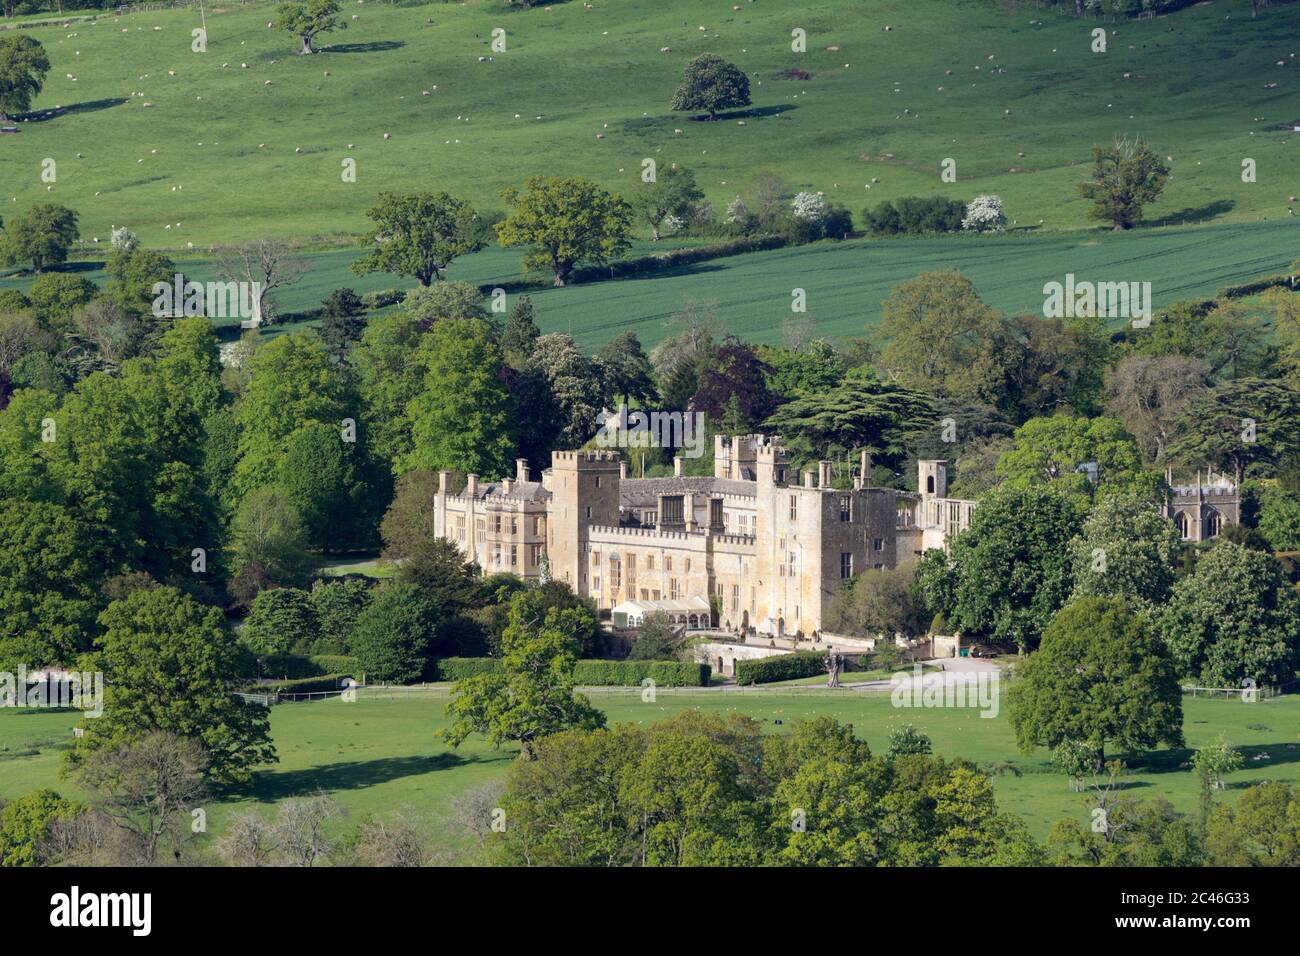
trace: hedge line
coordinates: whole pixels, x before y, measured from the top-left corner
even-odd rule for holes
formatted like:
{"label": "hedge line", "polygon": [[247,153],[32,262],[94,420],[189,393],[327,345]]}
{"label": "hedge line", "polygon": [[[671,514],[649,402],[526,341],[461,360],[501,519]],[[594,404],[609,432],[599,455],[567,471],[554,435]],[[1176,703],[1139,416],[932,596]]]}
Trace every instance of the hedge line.
{"label": "hedge line", "polygon": [[240,692],[255,694],[280,693],[308,693],[339,690],[342,686],[342,681],[353,676],[352,674],[332,674],[322,676],[278,681],[266,684],[250,684],[239,688]]}
{"label": "hedge line", "polygon": [[449,657],[431,661],[429,671],[431,680],[452,682],[494,671],[500,665],[497,659],[486,657]]}
{"label": "hedge line", "polygon": [[[577,662],[574,674],[575,684],[582,686],[639,686],[647,677],[661,687],[691,686],[708,686],[710,674],[709,665],[672,661],[637,661],[583,660]],[[434,679],[441,681],[455,681],[480,674],[492,672],[500,665],[494,658],[444,658],[435,662]]]}
{"label": "hedge line", "polygon": [[577,662],[574,674],[575,683],[580,686],[640,686],[645,679],[652,680],[657,686],[668,687],[688,686],[695,687],[709,685],[710,669],[707,664],[672,661],[613,660],[586,660]]}
{"label": "hedge line", "polygon": [[282,654],[270,656],[264,660],[263,673],[266,677],[292,680],[321,677],[333,674],[350,673],[354,676],[360,676],[360,665],[356,658],[343,655],[321,655]]}
{"label": "hedge line", "polygon": [[776,656],[752,660],[738,660],[736,664],[736,680],[739,685],[767,683],[803,678],[818,675],[825,672],[824,664],[825,656],[819,652],[798,652],[793,654]]}

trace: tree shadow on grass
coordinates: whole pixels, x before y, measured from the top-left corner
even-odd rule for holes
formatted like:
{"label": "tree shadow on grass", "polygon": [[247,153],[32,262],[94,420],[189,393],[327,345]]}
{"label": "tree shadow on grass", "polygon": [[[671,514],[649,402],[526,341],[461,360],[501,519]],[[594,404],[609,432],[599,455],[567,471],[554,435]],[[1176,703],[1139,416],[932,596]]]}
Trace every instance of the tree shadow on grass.
{"label": "tree shadow on grass", "polygon": [[385,40],[359,43],[337,44],[323,47],[316,52],[322,54],[382,52],[398,49],[405,45],[404,41]]}
{"label": "tree shadow on grass", "polygon": [[[1127,755],[1123,758],[1130,770],[1152,774],[1185,772],[1193,774],[1190,764],[1195,749],[1182,748]],[[1300,748],[1292,744],[1278,743],[1274,744],[1251,745],[1235,747],[1244,757],[1243,769],[1270,767],[1300,762]]]}
{"label": "tree shadow on grass", "polygon": [[436,755],[393,757],[362,761],[344,761],[286,772],[264,771],[257,774],[252,796],[259,802],[272,803],[285,798],[318,791],[330,792],[363,789],[406,777],[457,768],[472,761],[456,753],[444,753]]}
{"label": "tree shadow on grass", "polygon": [[1186,208],[1180,211],[1168,214],[1156,220],[1145,221],[1139,224],[1138,228],[1165,226],[1200,223],[1210,221],[1231,211],[1236,205],[1234,200],[1217,200],[1202,206]]}
{"label": "tree shadow on grass", "polygon": [[48,121],[62,116],[93,112],[118,106],[127,102],[127,98],[115,97],[30,112],[17,117],[27,123]]}
{"label": "tree shadow on grass", "polygon": [[710,120],[707,113],[689,116],[692,122],[717,122],[741,119],[759,119],[779,115],[788,111],[798,109],[797,105],[789,104],[778,104],[767,106],[722,112],[718,112],[715,120]]}

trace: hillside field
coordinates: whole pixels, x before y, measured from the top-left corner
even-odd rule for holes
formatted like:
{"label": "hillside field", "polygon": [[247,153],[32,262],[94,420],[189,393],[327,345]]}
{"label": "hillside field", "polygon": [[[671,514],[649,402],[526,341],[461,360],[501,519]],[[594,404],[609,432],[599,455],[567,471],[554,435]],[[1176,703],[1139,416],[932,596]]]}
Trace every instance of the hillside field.
{"label": "hillside field", "polygon": [[[218,835],[231,812],[253,806],[266,813],[280,799],[321,790],[331,793],[355,818],[369,814],[384,816],[409,808],[428,821],[443,846],[457,841],[447,822],[452,798],[467,788],[502,778],[514,755],[511,750],[493,751],[476,736],[454,752],[435,737],[446,722],[443,711],[447,696],[433,693],[397,700],[373,699],[280,705],[272,711],[272,732],[282,763],[258,776],[251,790],[229,796],[209,808],[210,836]],[[1038,839],[1044,838],[1054,820],[1068,816],[1086,822],[1089,818],[1084,796],[1070,791],[1065,778],[1051,769],[1045,749],[1028,756],[1018,753],[1005,709],[994,719],[981,718],[974,709],[896,709],[884,693],[785,694],[764,689],[752,692],[674,693],[662,690],[656,703],[642,703],[636,694],[592,694],[592,700],[614,721],[653,722],[690,707],[713,711],[738,711],[762,720],[767,731],[782,732],[793,721],[828,714],[851,724],[877,753],[886,749],[891,727],[910,722],[932,737],[937,755],[966,758],[986,767],[1006,761],[1015,767],[994,777],[999,806],[1022,817]],[[1188,748],[1204,747],[1222,733],[1246,756],[1246,767],[1230,776],[1227,791],[1216,799],[1229,801],[1245,786],[1271,779],[1300,784],[1300,697],[1291,696],[1256,703],[1184,698],[1184,725]],[[68,712],[0,710],[0,796],[12,798],[44,785],[73,796],[77,790],[58,778],[60,749],[68,744],[78,715]],[[1179,769],[1191,750],[1162,750],[1128,758],[1132,772],[1123,785],[1138,800],[1166,796],[1180,812],[1196,813],[1200,785],[1191,770]],[[40,752],[30,756],[3,756],[32,749]]]}
{"label": "hillside field", "polygon": [[[830,338],[862,335],[879,321],[882,303],[894,286],[925,270],[955,267],[970,279],[986,302],[1008,313],[1042,314],[1044,282],[1061,281],[1071,271],[1079,280],[1150,281],[1156,308],[1180,299],[1209,298],[1225,286],[1284,272],[1300,255],[1300,222],[1292,220],[1255,224],[1232,224],[1144,229],[1122,234],[1099,232],[1040,235],[970,236],[829,242],[711,260],[650,277],[587,283],[556,289],[542,283],[529,291],[542,332],[570,332],[584,349],[594,350],[624,330],[634,330],[647,349],[672,332],[671,319],[688,299],[714,306],[722,330],[756,343],[780,344],[783,321],[790,317],[791,289],[805,288],[814,335]],[[338,249],[304,254],[311,268],[297,283],[275,294],[280,312],[290,314],[317,307],[332,289],[347,285],[362,293],[389,287],[410,288],[415,283],[380,273],[358,278],[347,269],[357,250]],[[519,280],[519,251],[491,248],[454,262],[447,277],[486,286]],[[210,261],[178,259],[187,276],[204,282],[217,276]],[[101,264],[86,262],[69,266],[90,279],[105,281]],[[30,276],[0,277],[0,288],[30,286]],[[274,335],[303,326],[292,321],[262,328],[263,335]],[[225,337],[237,335],[237,319],[214,321]],[[633,251],[648,252],[648,241]]]}
{"label": "hillside field", "polygon": [[[1300,4],[1268,7],[1253,21],[1245,7],[1218,0],[1152,20],[1110,23],[1107,52],[1091,52],[1091,31],[1101,23],[1002,0],[810,0],[795,11],[773,0],[687,0],[563,2],[521,10],[496,1],[392,4],[345,2],[346,29],[323,37],[315,56],[298,56],[296,38],[270,27],[272,3],[183,8],[33,27],[53,63],[45,89],[16,136],[0,137],[0,216],[54,199],[80,212],[84,237],[106,242],[112,225],[131,226],[145,244],[181,251],[263,234],[322,241],[363,232],[365,210],[381,190],[446,189],[488,210],[501,208],[500,190],[535,174],[586,175],[613,189],[633,189],[643,157],[690,166],[718,211],[762,169],[778,172],[796,189],[819,190],[852,209],[909,194],[1001,194],[1014,224],[1051,230],[1087,227],[1088,204],[1075,193],[1093,145],[1140,134],[1171,159],[1172,182],[1148,214],[1153,220],[1251,222],[1284,217],[1300,182],[1300,137],[1279,125],[1300,118]],[[754,108],[709,123],[667,108],[685,63],[705,50],[733,60],[750,75]],[[207,52],[191,52],[191,32],[206,22]],[[807,30],[807,53],[791,52],[791,30]],[[940,183],[940,163],[956,161],[957,183]],[[1244,158],[1257,161],[1258,183],[1241,182]],[[357,160],[358,182],[342,182],[343,159]],[[506,30],[506,51],[490,50],[492,30]],[[53,159],[58,180],[42,181],[42,163]],[[813,74],[806,81],[781,78],[792,67]]]}

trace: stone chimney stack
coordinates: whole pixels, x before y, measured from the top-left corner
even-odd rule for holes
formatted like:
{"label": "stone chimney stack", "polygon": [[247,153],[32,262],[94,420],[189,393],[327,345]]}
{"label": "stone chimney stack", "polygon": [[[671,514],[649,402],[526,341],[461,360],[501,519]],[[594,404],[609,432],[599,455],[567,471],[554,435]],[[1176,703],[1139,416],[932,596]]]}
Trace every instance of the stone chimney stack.
{"label": "stone chimney stack", "polygon": [[467,476],[467,482],[466,493],[471,498],[477,497],[478,487],[478,475],[472,473]]}
{"label": "stone chimney stack", "polygon": [[811,488],[815,487],[814,482],[814,471],[810,469],[803,471],[802,476],[803,488]]}
{"label": "stone chimney stack", "polygon": [[512,492],[514,481],[510,478],[505,478],[502,482],[502,490],[503,494],[508,495]]}
{"label": "stone chimney stack", "polygon": [[445,495],[448,489],[449,476],[449,472],[445,471],[438,471],[438,493]]}
{"label": "stone chimney stack", "polygon": [[519,482],[527,482],[529,479],[529,470],[527,458],[517,458],[515,462],[516,467],[515,480]]}
{"label": "stone chimney stack", "polygon": [[620,480],[626,480],[628,476],[628,464],[626,460],[620,460]]}
{"label": "stone chimney stack", "polygon": [[682,477],[683,471],[683,458],[680,456],[675,456],[673,460],[674,477]]}
{"label": "stone chimney stack", "polygon": [[860,454],[860,462],[861,488],[870,488],[872,462],[869,450],[863,449]]}
{"label": "stone chimney stack", "polygon": [[831,469],[832,463],[829,461],[823,460],[818,462],[819,470],[819,487],[824,489],[830,488],[832,483],[831,474]]}

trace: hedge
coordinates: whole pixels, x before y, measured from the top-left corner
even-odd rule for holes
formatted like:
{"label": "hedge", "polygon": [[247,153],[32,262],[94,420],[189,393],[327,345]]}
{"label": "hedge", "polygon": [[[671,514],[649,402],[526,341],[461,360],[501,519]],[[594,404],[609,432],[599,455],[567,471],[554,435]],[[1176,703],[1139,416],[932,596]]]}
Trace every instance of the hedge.
{"label": "hedge", "polygon": [[[662,687],[691,686],[708,686],[710,677],[710,670],[707,664],[688,663],[673,661],[650,661],[580,660],[575,666],[574,681],[578,686],[640,686],[643,680],[649,678]],[[435,662],[435,679],[441,681],[455,681],[479,674],[493,672],[500,664],[495,658],[444,658]]]}
{"label": "hedge", "polygon": [[255,694],[280,693],[290,694],[295,693],[308,693],[340,690],[344,679],[352,677],[352,674],[331,674],[322,676],[278,681],[265,684],[250,684],[239,688],[240,692]]}
{"label": "hedge", "polygon": [[343,655],[318,655],[310,656],[290,653],[269,656],[264,660],[262,672],[267,678],[292,680],[321,677],[328,675],[351,672],[355,676],[359,676],[360,666],[356,658]]}
{"label": "hedge", "polygon": [[432,661],[430,668],[431,680],[452,682],[494,671],[499,665],[498,659],[487,657],[449,657]]}
{"label": "hedge", "polygon": [[825,656],[819,652],[798,652],[793,654],[775,656],[752,660],[737,660],[736,665],[736,680],[739,685],[767,683],[810,677],[825,673]]}
{"label": "hedge", "polygon": [[711,671],[707,664],[672,661],[612,660],[584,660],[577,663],[574,674],[575,683],[580,686],[640,686],[646,678],[663,687],[694,686],[708,686]]}

